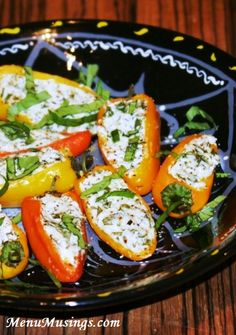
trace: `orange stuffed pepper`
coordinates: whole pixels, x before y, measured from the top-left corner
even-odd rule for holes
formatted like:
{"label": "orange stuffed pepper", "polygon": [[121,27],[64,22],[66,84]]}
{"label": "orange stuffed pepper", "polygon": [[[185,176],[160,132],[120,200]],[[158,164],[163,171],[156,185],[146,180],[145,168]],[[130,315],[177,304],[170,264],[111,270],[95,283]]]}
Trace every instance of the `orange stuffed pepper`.
{"label": "orange stuffed pepper", "polygon": [[169,215],[173,217],[180,218],[192,213],[196,213],[205,206],[210,196],[214,178],[214,169],[219,163],[219,157],[217,151],[216,138],[210,135],[195,134],[187,137],[176,146],[164,161],[160,168],[152,190],[154,200],[158,207],[164,211],[172,207],[173,209]]}
{"label": "orange stuffed pepper", "polygon": [[159,168],[159,161],[156,157],[156,153],[160,147],[160,118],[153,100],[145,94],[139,94],[132,98],[122,99],[114,99],[101,108],[98,115],[98,143],[104,159],[107,164],[117,169],[123,165],[126,169],[124,176],[125,180],[141,195],[147,194],[151,191],[154,178],[155,178]]}

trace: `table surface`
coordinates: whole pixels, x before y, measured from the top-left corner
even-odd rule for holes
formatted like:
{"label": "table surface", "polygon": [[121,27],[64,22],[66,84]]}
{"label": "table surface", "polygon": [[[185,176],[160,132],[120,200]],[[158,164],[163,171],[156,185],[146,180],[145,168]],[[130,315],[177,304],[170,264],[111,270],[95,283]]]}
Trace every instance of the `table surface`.
{"label": "table surface", "polygon": [[[73,18],[94,19],[107,19],[134,22],[168,28],[200,38],[236,56],[236,0],[230,0],[32,0],[0,0],[0,26],[5,26],[37,21]],[[26,335],[61,335],[84,334],[95,335],[122,334],[136,335],[161,334],[167,335],[190,334],[225,334],[229,335],[236,334],[236,261],[233,261],[225,268],[213,276],[183,292],[167,299],[151,304],[117,313],[90,318],[95,324],[100,320],[119,320],[121,326],[114,328],[95,327],[80,331],[76,328],[41,328],[35,327],[7,328],[7,317],[0,316],[0,327],[2,334]]]}

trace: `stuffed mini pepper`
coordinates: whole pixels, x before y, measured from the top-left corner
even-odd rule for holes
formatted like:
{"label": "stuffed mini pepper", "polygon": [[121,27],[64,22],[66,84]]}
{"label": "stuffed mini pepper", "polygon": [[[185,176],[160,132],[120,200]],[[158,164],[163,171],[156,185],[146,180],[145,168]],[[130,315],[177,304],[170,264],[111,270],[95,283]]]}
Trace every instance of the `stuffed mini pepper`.
{"label": "stuffed mini pepper", "polygon": [[54,275],[60,282],[76,282],[82,276],[86,255],[86,244],[85,219],[79,205],[79,200],[76,194],[72,191],[61,195],[55,194],[46,194],[41,197],[31,197],[25,198],[22,204],[22,219],[33,253],[42,266]]}
{"label": "stuffed mini pepper", "polygon": [[15,277],[19,274],[24,270],[28,263],[29,253],[26,236],[22,229],[12,222],[11,220],[4,212],[0,211],[0,279],[7,279]]}
{"label": "stuffed mini pepper", "polygon": [[142,195],[146,194],[151,191],[153,182],[159,168],[159,161],[156,157],[156,153],[159,149],[160,145],[160,119],[154,103],[152,99],[144,94],[140,94],[128,99],[115,99],[103,106],[99,112],[98,117],[98,140],[99,146],[105,161],[109,165],[117,169],[123,165],[126,169],[124,176],[131,186],[136,188],[137,192]]}
{"label": "stuffed mini pepper", "polygon": [[81,198],[87,218],[91,226],[100,238],[118,253],[132,260],[137,261],[150,257],[155,252],[157,241],[154,221],[149,207],[139,194],[137,194],[135,190],[124,181],[122,177],[123,172],[114,170],[113,168],[106,166],[97,166],[89,173],[76,182],[75,190]]}
{"label": "stuffed mini pepper", "polygon": [[165,160],[161,166],[153,187],[153,194],[154,200],[158,207],[164,211],[172,209],[169,215],[173,217],[180,218],[185,216],[191,213],[195,213],[205,206],[210,196],[214,178],[214,169],[220,162],[215,136],[196,134],[187,137],[175,147]]}

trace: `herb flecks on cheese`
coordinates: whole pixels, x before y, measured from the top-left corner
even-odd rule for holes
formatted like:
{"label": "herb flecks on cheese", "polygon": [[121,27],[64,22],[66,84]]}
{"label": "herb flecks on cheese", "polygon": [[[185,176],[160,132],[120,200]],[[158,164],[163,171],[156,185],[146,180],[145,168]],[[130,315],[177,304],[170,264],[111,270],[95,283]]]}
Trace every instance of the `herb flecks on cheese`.
{"label": "herb flecks on cheese", "polygon": [[57,162],[63,161],[66,159],[64,155],[58,151],[49,147],[45,147],[41,151],[33,152],[22,153],[17,155],[11,155],[6,158],[0,158],[0,184],[3,184],[5,181],[3,177],[12,180],[23,178],[24,176],[29,175],[35,174],[39,172],[53,164]]}
{"label": "herb flecks on cheese", "polygon": [[[154,220],[144,204],[137,195],[129,190],[127,185],[122,178],[110,178],[110,182],[106,188],[102,188],[95,193],[90,193],[86,198],[87,205],[90,210],[92,218],[97,226],[119,244],[134,253],[139,254],[147,250],[151,242],[155,237]],[[101,182],[106,178],[112,176],[112,172],[108,170],[98,170],[92,172],[81,182],[80,187],[82,193],[90,189],[95,185]]]}
{"label": "herb flecks on cheese", "polygon": [[74,266],[78,263],[78,255],[85,247],[85,242],[83,239],[81,229],[81,224],[84,219],[84,217],[77,202],[70,197],[66,195],[58,196],[50,194],[46,194],[46,195],[40,198],[41,204],[41,217],[43,225],[45,230],[52,240],[55,247],[60,254],[64,262],[66,262]]}
{"label": "herb flecks on cheese", "polygon": [[[95,95],[79,87],[75,87],[56,82],[54,79],[34,79],[35,89],[36,94],[45,91],[49,94],[49,98],[26,109],[20,111],[20,115],[26,116],[30,120],[32,124],[37,124],[51,111],[55,111],[61,107],[66,102],[70,105],[78,105],[89,104],[93,102],[97,99]],[[0,95],[2,100],[9,105],[12,106],[25,99],[27,92],[25,85],[26,84],[26,80],[25,76],[13,74],[5,74],[0,77]],[[71,133],[80,130],[90,129],[90,125],[95,132],[95,121],[91,125],[87,123],[77,127],[67,127],[55,124],[49,127],[53,131],[60,132],[66,130]],[[74,118],[86,116],[86,113],[80,113],[78,117],[77,113],[69,117]]]}
{"label": "herb flecks on cheese", "polygon": [[103,148],[105,155],[110,162],[112,162],[114,167],[117,168],[122,165],[128,170],[131,170],[139,165],[143,158],[143,146],[145,138],[145,121],[146,109],[147,107],[145,101],[129,99],[131,100],[112,102],[108,102],[102,122],[98,127],[98,134],[104,139]]}
{"label": "herb flecks on cheese", "polygon": [[215,151],[214,147],[216,143],[216,137],[209,135],[204,135],[200,137],[195,139],[194,139],[189,143],[185,145],[183,152],[179,155],[174,164],[170,166],[168,171],[172,176],[178,180],[183,181],[188,185],[194,188],[198,189],[205,188],[206,186],[205,180],[212,174],[216,166],[220,163],[220,159],[218,155]]}

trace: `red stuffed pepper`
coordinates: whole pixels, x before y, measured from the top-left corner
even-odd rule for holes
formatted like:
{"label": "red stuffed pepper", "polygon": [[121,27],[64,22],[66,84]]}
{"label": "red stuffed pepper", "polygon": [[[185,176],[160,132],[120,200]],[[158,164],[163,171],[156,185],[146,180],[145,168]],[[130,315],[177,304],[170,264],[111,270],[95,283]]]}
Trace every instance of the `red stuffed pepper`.
{"label": "red stuffed pepper", "polygon": [[82,275],[86,256],[86,242],[85,221],[84,216],[80,208],[78,196],[73,192],[68,192],[61,195],[51,194],[47,194],[42,197],[33,197],[25,198],[22,204],[22,220],[33,252],[35,256],[44,268],[51,272],[58,280],[65,283],[78,281]]}

